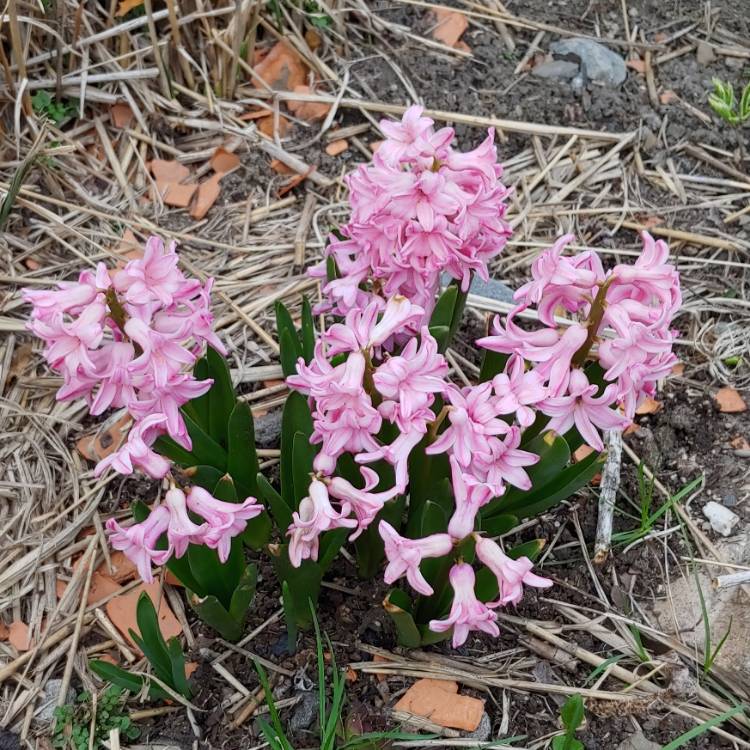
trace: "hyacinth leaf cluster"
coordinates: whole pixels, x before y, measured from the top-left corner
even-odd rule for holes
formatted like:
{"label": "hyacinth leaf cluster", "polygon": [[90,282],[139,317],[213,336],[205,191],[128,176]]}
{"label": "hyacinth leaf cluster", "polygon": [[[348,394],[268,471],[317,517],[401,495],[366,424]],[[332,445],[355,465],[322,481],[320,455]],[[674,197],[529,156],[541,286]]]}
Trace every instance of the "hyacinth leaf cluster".
{"label": "hyacinth leaf cluster", "polygon": [[102,660],[90,660],[89,665],[93,672],[106,681],[137,695],[146,684],[150,698],[167,699],[173,697],[170,691],[189,700],[192,696],[192,690],[187,677],[185,657],[178,638],[173,636],[166,642],[160,630],[156,609],[149,595],[144,592],[139,597],[136,610],[136,620],[139,633],[130,628],[130,636],[145,656],[151,667],[155,680],[135,675],[118,666]]}

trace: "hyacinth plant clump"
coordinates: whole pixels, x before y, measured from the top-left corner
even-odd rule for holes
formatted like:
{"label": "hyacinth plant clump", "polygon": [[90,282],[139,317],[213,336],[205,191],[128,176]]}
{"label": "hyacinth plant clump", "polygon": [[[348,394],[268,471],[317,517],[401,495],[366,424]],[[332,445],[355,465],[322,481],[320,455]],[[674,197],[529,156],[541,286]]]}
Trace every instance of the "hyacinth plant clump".
{"label": "hyacinth plant clump", "polygon": [[[34,308],[29,328],[45,341],[47,361],[65,380],[59,398],[87,397],[92,414],[123,407],[134,419],[127,442],[94,470],[141,471],[168,484],[164,498],[152,510],[138,504],[133,525],[107,524],[112,544],[134,560],[147,581],[154,565],[166,565],[185,584],[196,612],[227,637],[238,637],[255,585],[254,568],[245,565],[242,544],[268,551],[277,573],[290,630],[310,622],[310,604],[343,544],[351,541],[361,575],[382,574],[392,588],[384,602],[404,646],[417,646],[451,636],[454,647],[463,644],[472,630],[498,635],[497,609],[519,603],[526,587],[547,588],[553,582],[532,572],[543,539],[505,550],[498,539],[583,487],[600,469],[604,432],[629,426],[639,403],[675,365],[671,322],[681,303],[679,281],[666,244],[643,234],[644,249],[635,264],[604,269],[596,253],[564,254],[574,237],[562,236],[533,263],[530,281],[515,293],[516,306],[475,343],[484,353],[478,383],[458,383],[444,354],[459,325],[472,276],[488,277],[487,263],[503,249],[511,230],[504,218],[507,194],[491,133],[474,152],[456,151],[452,128],[438,129],[413,106],[398,123],[381,123],[387,137],[371,162],[348,177],[351,217],[331,236],[324,261],[311,271],[321,280],[322,301],[314,312],[304,300],[299,329],[283,304],[276,309],[282,367],[291,391],[282,416],[280,483],[275,487],[258,472],[251,411],[234,393],[220,342],[212,330],[209,282],[203,285],[181,275],[175,250],[152,237],[142,257],[115,271],[102,266],[57,291],[25,293]],[[326,313],[326,329],[317,333],[312,312]],[[576,463],[572,454],[585,443],[593,452]]]}

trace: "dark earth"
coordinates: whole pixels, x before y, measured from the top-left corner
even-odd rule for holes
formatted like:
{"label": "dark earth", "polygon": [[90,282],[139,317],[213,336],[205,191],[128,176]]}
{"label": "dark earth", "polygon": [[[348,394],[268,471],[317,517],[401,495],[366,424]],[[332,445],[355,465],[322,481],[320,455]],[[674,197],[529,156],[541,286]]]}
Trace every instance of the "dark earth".
{"label": "dark earth", "polygon": [[[406,73],[427,106],[475,114],[615,131],[643,128],[642,137],[659,135],[652,151],[685,140],[735,151],[749,130],[733,128],[714,118],[710,127],[674,103],[652,108],[643,78],[631,69],[622,87],[608,88],[591,84],[579,93],[566,84],[513,72],[536,31],[514,29],[517,51],[509,53],[489,21],[484,27],[471,26],[463,36],[474,56],[466,59],[429,53],[423,46],[395,37],[389,39],[396,64]],[[746,522],[747,510],[742,501],[749,457],[736,454],[729,442],[740,435],[750,439],[750,418],[720,413],[713,398],[714,388],[703,362],[690,348],[683,375],[671,379],[658,396],[664,407],[657,413],[638,418],[638,430],[626,440],[673,492],[705,471],[707,489],[697,503],[711,499],[728,504]],[[359,580],[350,564],[341,557],[337,574],[321,597],[319,616],[322,629],[330,636],[339,666],[372,658],[357,644],[361,643],[397,651],[394,632],[380,605],[386,590],[383,583]],[[228,695],[228,685],[206,663],[224,650],[197,620],[192,625],[200,643],[191,657],[202,664],[195,675],[197,720],[204,735],[200,746],[233,749],[261,744],[252,719],[233,731],[219,705]],[[696,724],[656,704],[600,717],[588,710],[586,727],[577,735],[589,750],[613,750],[640,726],[646,737],[662,746]],[[520,16],[587,34],[624,38],[622,5],[612,0],[505,0],[507,10]],[[749,59],[720,57],[701,65],[692,51],[657,67],[657,84],[705,112],[712,76],[731,81],[737,88],[750,79]],[[658,569],[662,546],[647,541],[625,554],[617,554],[596,573],[609,601],[618,601],[617,588],[631,579],[636,600],[646,603],[663,595],[653,571]],[[599,600],[583,560],[574,526],[568,522],[543,570],[558,583],[551,597],[596,608]],[[668,37],[693,23],[705,24],[705,3],[694,0],[627,0],[629,25],[638,24],[648,43],[660,32]],[[348,685],[348,710],[364,721],[365,730],[392,728],[387,709],[412,680],[391,678],[385,684],[360,671]],[[507,736],[523,736],[522,746],[558,729],[559,705],[548,696],[511,692]],[[247,645],[249,649],[291,671],[315,675],[314,639],[304,633],[294,654],[288,654],[283,620],[278,620]],[[596,490],[590,488],[522,534],[520,539],[552,538],[576,509],[585,538],[592,543],[596,524]],[[351,66],[353,80],[361,80],[378,100],[407,104],[409,97],[394,70],[380,57],[370,55]],[[181,712],[145,722],[143,741],[167,741],[184,748],[193,747],[194,734]],[[519,635],[509,624],[498,641],[472,637],[457,653],[442,644],[427,650],[472,661],[490,653],[512,650]],[[714,21],[743,40],[750,38],[749,1],[713,2]],[[637,527],[638,479],[636,468],[625,459],[619,506],[630,515],[616,517],[615,532]],[[524,665],[512,676],[582,686],[592,668],[581,666],[571,673],[555,663],[544,662],[541,671]],[[434,22],[424,8],[383,3],[378,15],[425,35]],[[262,578],[247,629],[258,627],[279,608],[270,571],[261,564]],[[256,153],[247,157],[243,168],[231,178],[237,180],[265,192],[268,176],[267,159]],[[343,160],[361,161],[362,157],[354,149],[333,160],[316,145],[303,154],[326,174],[339,174]],[[531,591],[516,613],[532,619],[556,620],[557,611]],[[253,690],[259,685],[251,662],[236,653],[223,662],[238,680]],[[485,702],[495,738],[504,715],[498,690]],[[682,746],[693,749],[734,747],[715,735],[706,734]],[[570,634],[583,647],[608,658],[612,653],[586,632]],[[456,350],[468,356],[470,340],[481,333],[481,321],[464,329]],[[510,156],[527,145],[524,137],[508,134],[500,153]],[[284,676],[274,687],[279,699],[296,694],[290,680]],[[148,489],[127,481],[118,494],[121,502]],[[458,125],[459,140],[475,144],[478,130]],[[316,735],[301,730],[295,738],[298,747],[313,747]],[[690,553],[678,533],[669,541],[677,555]],[[691,216],[676,213],[673,226],[690,228]],[[723,276],[705,280],[724,288],[736,282]],[[594,221],[585,227],[589,238],[598,238],[601,228]],[[543,52],[559,35],[548,31],[541,44]],[[357,114],[344,113],[341,125],[359,122]],[[677,156],[681,170],[696,166],[687,157]],[[620,683],[605,681],[601,688],[620,689]],[[677,321],[687,335],[690,320]],[[699,505],[691,509],[700,522]],[[521,277],[504,279],[514,286]],[[627,47],[612,47],[625,56]],[[676,49],[684,40],[667,45]],[[224,199],[234,200],[229,189]],[[284,712],[287,719],[297,708]]]}

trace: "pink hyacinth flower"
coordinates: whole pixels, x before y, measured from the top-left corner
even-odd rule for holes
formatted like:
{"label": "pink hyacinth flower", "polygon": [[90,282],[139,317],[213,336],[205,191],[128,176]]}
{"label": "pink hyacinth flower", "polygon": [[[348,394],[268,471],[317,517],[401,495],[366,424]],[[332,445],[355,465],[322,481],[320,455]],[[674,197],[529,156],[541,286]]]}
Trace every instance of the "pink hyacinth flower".
{"label": "pink hyacinth flower", "polygon": [[192,444],[183,417],[179,410],[186,403],[205,394],[210,388],[213,383],[213,379],[195,380],[191,374],[183,373],[170,374],[165,385],[158,387],[151,387],[150,378],[143,384],[137,398],[130,401],[127,405],[129,412],[137,419],[142,419],[152,413],[162,413],[167,417],[166,428],[170,437],[187,450],[191,450]]}
{"label": "pink hyacinth flower", "polygon": [[535,420],[535,411],[530,407],[536,405],[548,395],[541,375],[533,370],[525,371],[525,364],[523,358],[518,355],[514,355],[509,358],[504,372],[497,375],[492,380],[493,388],[496,398],[493,405],[498,413],[503,415],[514,414],[519,424],[523,427],[529,427]]}
{"label": "pink hyacinth flower", "polygon": [[[378,159],[396,164],[407,158],[413,158],[424,151],[434,136],[432,132],[433,120],[422,116],[423,107],[414,104],[406,110],[400,122],[395,122],[384,119],[380,121],[379,126],[386,138],[379,148],[377,154]],[[440,132],[443,141],[447,141],[452,135],[452,130],[446,128]]]}
{"label": "pink hyacinth flower", "polygon": [[219,559],[223,564],[227,560],[231,551],[231,545],[232,539],[243,532],[247,526],[247,522],[263,513],[263,508],[254,497],[249,497],[240,503],[232,503],[218,500],[203,488],[194,485],[188,493],[186,500],[188,508],[202,517],[206,522],[195,541],[217,551]]}
{"label": "pink hyacinth flower", "polygon": [[[433,404],[435,393],[443,393],[447,387],[446,378],[449,368],[445,359],[438,351],[437,341],[429,334],[427,327],[421,329],[421,341],[414,338],[410,339],[399,356],[390,357],[376,369],[373,379],[377,391],[386,399],[399,401],[398,417],[405,422],[409,421],[412,415]],[[406,429],[406,424],[399,424],[400,429]]]}
{"label": "pink hyacinth flower", "polygon": [[357,520],[348,518],[351,509],[346,505],[338,512],[331,506],[327,485],[318,479],[313,479],[310,485],[307,497],[303,498],[297,511],[293,512],[293,521],[286,532],[290,538],[288,551],[291,564],[295,567],[299,567],[304,559],[317,560],[319,547],[319,536],[322,532],[341,527],[352,528],[357,527]]}
{"label": "pink hyacinth flower", "polygon": [[581,436],[589,446],[600,452],[604,448],[602,440],[597,429],[623,429],[630,421],[611,407],[617,399],[617,385],[608,385],[600,396],[595,395],[599,388],[594,384],[590,384],[585,374],[579,369],[575,369],[571,372],[567,395],[549,398],[540,405],[540,409],[551,418],[547,428],[563,435],[575,424]]}
{"label": "pink hyacinth flower", "polygon": [[372,492],[379,482],[379,476],[374,470],[362,466],[360,470],[365,486],[361,489],[356,488],[347,480],[341,477],[334,477],[327,481],[329,495],[338,500],[345,509],[354,513],[356,520],[357,530],[349,537],[350,541],[356,539],[372,522],[382,509],[384,504],[394,498],[399,492],[398,486],[381,492]]}
{"label": "pink hyacinth flower", "polygon": [[129,560],[135,565],[142,580],[146,583],[153,583],[152,564],[161,565],[165,560],[165,551],[156,549],[156,545],[159,539],[167,530],[170,520],[170,513],[167,507],[160,505],[151,512],[146,520],[126,528],[120,526],[115,519],[109,519],[106,523],[106,529],[108,533],[110,543],[115,550],[122,551]]}
{"label": "pink hyacinth flower", "polygon": [[165,495],[163,506],[169,510],[170,516],[167,532],[170,553],[176,558],[180,558],[185,554],[190,543],[199,541],[206,528],[206,524],[198,525],[191,520],[188,514],[188,507],[185,494],[182,490],[173,486]]}
{"label": "pink hyacinth flower", "polygon": [[507,423],[498,417],[492,403],[492,383],[488,382],[462,389],[452,387],[445,392],[451,405],[448,415],[450,426],[438,436],[437,440],[426,448],[426,453],[432,455],[451,451],[463,468],[468,467],[476,455],[489,452],[489,438],[507,433],[510,429]]}
{"label": "pink hyacinth flower", "polygon": [[495,541],[475,534],[476,553],[479,560],[487,566],[497,578],[499,590],[499,597],[497,601],[488,605],[490,607],[497,607],[509,604],[517,605],[523,597],[523,585],[539,588],[549,588],[554,584],[551,580],[532,573],[533,563],[528,557],[521,557],[515,560],[507,556]]}
{"label": "pink hyacinth flower", "polygon": [[509,484],[523,490],[531,489],[531,480],[524,468],[536,464],[540,459],[539,455],[519,449],[521,438],[521,430],[517,425],[513,425],[503,440],[493,440],[489,446],[489,454],[479,454],[471,466],[471,471],[485,483],[491,487],[495,495],[502,495],[505,491],[505,483]]}
{"label": "pink hyacinth flower", "polygon": [[403,296],[397,295],[388,300],[382,312],[382,317],[378,321],[378,316],[381,311],[381,303],[375,300],[362,310],[355,310],[347,315],[345,324],[333,324],[324,335],[328,357],[347,352],[370,351],[374,348],[381,346],[395,334],[410,324],[419,322],[424,316],[424,310]]}
{"label": "pink hyacinth flower", "polygon": [[419,567],[421,562],[424,558],[441,557],[448,554],[453,548],[453,542],[449,534],[434,534],[418,539],[409,539],[398,534],[392,525],[381,519],[378,528],[379,533],[384,542],[386,556],[388,564],[384,573],[384,580],[386,584],[392,584],[401,577],[406,576],[408,582],[415,591],[426,596],[431,596],[434,592],[432,588],[422,574]]}
{"label": "pink hyacinth flower", "polygon": [[62,370],[74,373],[80,368],[90,373],[95,367],[89,354],[101,344],[103,336],[103,326],[107,311],[106,305],[99,299],[95,301],[87,305],[78,317],[69,322],[65,321],[62,313],[57,313],[48,318],[31,320],[28,326],[33,333],[44,340],[49,345],[45,351],[45,357],[53,369]]}
{"label": "pink hyacinth flower", "polygon": [[166,386],[171,376],[177,373],[186,365],[194,364],[196,357],[183,346],[166,336],[155,331],[142,320],[135,318],[130,318],[125,325],[125,333],[142,348],[142,354],[132,361],[130,368],[131,373],[138,375],[148,375],[152,377],[155,385],[160,388]]}
{"label": "pink hyacinth flower", "polygon": [[455,502],[455,510],[449,522],[448,533],[453,539],[461,540],[473,533],[476,516],[480,508],[487,504],[494,496],[492,488],[487,485],[476,480],[473,476],[463,473],[462,468],[452,455],[450,459],[453,491]]}
{"label": "pink hyacinth flower", "polygon": [[159,435],[165,434],[167,418],[162,414],[154,414],[138,422],[131,428],[126,442],[119,449],[103,459],[97,464],[94,470],[94,476],[100,476],[109,466],[119,473],[127,475],[132,474],[135,468],[139,468],[152,478],[157,479],[163,478],[170,470],[170,462],[153,451],[151,447]]}
{"label": "pink hyacinth flower", "polygon": [[58,290],[43,289],[39,290],[25,289],[21,291],[23,299],[34,306],[33,316],[39,319],[47,319],[59,313],[74,312],[80,310],[93,302],[99,293],[105,291],[111,284],[106,267],[103,263],[99,263],[95,273],[86,270],[80,274],[78,282],[58,282]]}
{"label": "pink hyacinth flower", "polygon": [[127,302],[137,305],[143,305],[154,300],[165,306],[172,304],[178,292],[183,292],[186,282],[193,291],[200,282],[187,282],[178,267],[178,257],[175,251],[176,243],[172,241],[166,251],[163,242],[159,237],[151,236],[146,243],[143,257],[129,261],[123,269],[114,274],[113,282],[116,290],[123,293]]}
{"label": "pink hyacinth flower", "polygon": [[454,597],[449,616],[443,620],[432,620],[429,624],[429,629],[435,632],[446,632],[453,629],[452,646],[456,648],[464,644],[471,630],[479,630],[497,637],[499,633],[499,628],[496,621],[498,615],[477,599],[474,591],[475,575],[471,566],[466,563],[460,563],[453,566],[449,574],[449,580],[454,592]]}
{"label": "pink hyacinth flower", "polygon": [[119,408],[129,404],[136,399],[136,381],[132,376],[128,368],[134,357],[134,348],[131,343],[122,341],[114,341],[91,353],[90,357],[94,365],[95,380],[101,382],[90,408],[91,414],[96,416],[101,414],[111,407]]}

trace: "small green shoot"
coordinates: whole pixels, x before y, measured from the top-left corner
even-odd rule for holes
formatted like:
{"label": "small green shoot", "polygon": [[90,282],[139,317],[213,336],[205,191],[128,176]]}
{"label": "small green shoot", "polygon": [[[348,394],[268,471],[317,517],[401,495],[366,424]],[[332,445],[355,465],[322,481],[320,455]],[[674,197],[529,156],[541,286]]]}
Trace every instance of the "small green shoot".
{"label": "small green shoot", "polygon": [[696,584],[704,629],[704,642],[703,653],[704,657],[703,670],[704,675],[708,674],[712,668],[714,663],[731,633],[732,623],[731,617],[726,631],[714,649],[712,642],[711,622],[705,599],[698,575],[697,570],[693,567],[693,573]]}
{"label": "small green shoot", "polygon": [[561,718],[564,729],[564,735],[556,736],[552,741],[552,750],[584,750],[584,744],[575,738],[576,731],[581,725],[584,719],[584,706],[582,697],[578,694],[571,695],[561,709]]}
{"label": "small green shoot", "polygon": [[605,660],[590,673],[584,682],[582,687],[586,687],[591,684],[612,665],[616,665],[619,661],[626,657],[623,653],[618,655],[615,655]]}
{"label": "small green shoot", "polygon": [[[97,749],[105,747],[103,743],[109,739],[110,730],[118,729],[122,740],[135,740],[141,732],[133,723],[125,709],[125,691],[111,685],[95,701],[90,692],[81,692],[77,697],[75,703],[57,707],[54,711],[55,722],[52,733],[52,747],[79,750]],[[93,738],[90,736],[93,728]]]}
{"label": "small green shoot", "polygon": [[706,721],[684,733],[668,744],[663,746],[661,750],[677,750],[685,745],[692,740],[701,735],[735,715],[744,711],[746,707],[743,704],[732,708],[713,718]]}
{"label": "small green shoot", "polygon": [[630,623],[629,628],[634,640],[634,647],[637,655],[641,662],[648,662],[650,658],[643,644],[642,640],[641,633],[637,626]]}
{"label": "small green shoot", "polygon": [[745,86],[738,104],[732,83],[724,82],[719,79],[713,78],[714,92],[709,95],[709,104],[717,115],[733,126],[742,126],[750,117],[750,82]]}
{"label": "small green shoot", "polygon": [[[330,640],[326,634],[325,638],[331,657],[331,666],[330,705],[328,705],[325,656],[323,648],[323,637],[311,602],[311,608],[316,640],[319,703],[318,736],[320,750],[353,750],[357,748],[370,750],[379,747],[392,740],[401,740],[430,739],[434,735],[418,735],[396,731],[386,732],[375,732],[343,737],[343,711],[346,698],[345,692],[346,682],[344,675],[337,667]],[[265,696],[271,723],[262,718],[258,720],[264,738],[272,750],[296,750],[287,736],[265,671],[260,663],[256,662],[255,666]],[[576,746],[571,746],[570,750],[576,750]]]}
{"label": "small green shoot", "polygon": [[657,521],[662,518],[673,505],[694,490],[703,480],[702,476],[696,478],[674,495],[669,498],[655,511],[651,512],[654,482],[645,480],[643,468],[639,467],[639,489],[641,518],[639,527],[630,531],[616,533],[611,536],[614,544],[628,545],[649,534],[653,529]]}
{"label": "small green shoot", "polygon": [[78,103],[66,99],[56,100],[48,91],[40,90],[33,96],[31,100],[33,108],[37,115],[46,117],[59,127],[79,115]]}
{"label": "small green shoot", "polygon": [[139,675],[134,675],[122,668],[101,660],[92,660],[89,664],[92,671],[99,677],[133,693],[139,693],[144,685],[144,680],[148,687],[150,697],[165,699],[180,695],[189,700],[192,694],[185,669],[185,657],[178,638],[172,637],[166,642],[161,632],[155,607],[149,595],[144,592],[139,598],[137,606],[136,617],[140,633],[130,630],[130,636],[149,661],[154,679],[143,678]]}

